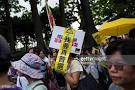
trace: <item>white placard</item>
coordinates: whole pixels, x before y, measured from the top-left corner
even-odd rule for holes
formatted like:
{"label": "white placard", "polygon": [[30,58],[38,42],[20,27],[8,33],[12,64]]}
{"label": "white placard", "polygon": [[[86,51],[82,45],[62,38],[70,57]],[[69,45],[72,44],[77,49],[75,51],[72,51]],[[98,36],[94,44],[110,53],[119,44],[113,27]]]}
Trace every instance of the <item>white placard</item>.
{"label": "white placard", "polygon": [[[50,43],[49,47],[52,48],[59,49],[61,41],[62,41],[62,36],[64,32],[64,27],[56,26],[55,26],[53,31]],[[72,46],[71,53],[78,54],[82,53],[81,52],[83,42],[85,34],[85,32],[83,31],[78,31],[80,30],[76,31],[73,42]]]}

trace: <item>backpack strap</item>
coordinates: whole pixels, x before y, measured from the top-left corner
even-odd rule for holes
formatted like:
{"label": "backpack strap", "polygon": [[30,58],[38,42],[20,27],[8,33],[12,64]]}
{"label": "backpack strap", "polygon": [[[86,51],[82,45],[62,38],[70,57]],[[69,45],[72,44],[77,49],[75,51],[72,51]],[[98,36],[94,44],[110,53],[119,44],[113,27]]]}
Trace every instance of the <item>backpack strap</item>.
{"label": "backpack strap", "polygon": [[43,85],[45,84],[43,83],[39,83],[35,85],[32,89],[33,90],[38,86]]}
{"label": "backpack strap", "polygon": [[18,78],[20,86],[22,87],[22,83],[20,79],[20,77]]}
{"label": "backpack strap", "polygon": [[81,63],[79,59],[75,59],[78,61],[79,61],[80,65],[82,66],[83,72],[85,76],[89,75],[82,64]]}
{"label": "backpack strap", "polygon": [[81,65],[83,69],[83,72],[85,76],[89,76],[93,78],[96,82],[98,82],[92,75],[91,73],[88,74],[84,67],[81,63],[79,59],[78,60]]}

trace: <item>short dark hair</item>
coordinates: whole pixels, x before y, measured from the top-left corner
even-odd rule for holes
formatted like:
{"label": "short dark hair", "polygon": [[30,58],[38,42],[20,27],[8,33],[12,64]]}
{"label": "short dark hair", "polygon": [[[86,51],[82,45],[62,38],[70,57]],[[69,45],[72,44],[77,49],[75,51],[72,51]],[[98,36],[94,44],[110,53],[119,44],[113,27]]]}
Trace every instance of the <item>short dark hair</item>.
{"label": "short dark hair", "polygon": [[36,47],[34,48],[33,49],[34,54],[37,54],[39,57],[40,52],[42,51],[45,55],[46,56],[47,56],[49,52],[46,50],[48,49],[44,49]]}
{"label": "short dark hair", "polygon": [[131,40],[125,39],[127,40],[117,40],[109,43],[109,44],[106,50],[105,51],[106,55],[112,55],[114,52],[119,51],[121,51],[119,52],[123,55],[135,55],[135,40]]}
{"label": "short dark hair", "polygon": [[77,56],[76,54],[72,53],[70,53],[70,56],[74,58]]}
{"label": "short dark hair", "polygon": [[38,55],[39,56],[41,49],[37,47],[34,47],[33,49],[33,53]]}
{"label": "short dark hair", "polygon": [[117,40],[110,43],[105,52],[107,56],[108,60],[110,57],[110,55],[114,54],[117,50],[118,51],[121,53],[122,57],[125,61],[126,63],[131,65],[135,65],[134,59],[135,57],[135,40],[131,40],[129,39],[127,40]]}
{"label": "short dark hair", "polygon": [[134,28],[130,30],[128,37],[131,39],[135,39],[135,28]]}
{"label": "short dark hair", "polygon": [[0,35],[0,74],[7,73],[11,64],[10,61],[11,59],[11,55],[9,46],[7,42],[4,37]]}

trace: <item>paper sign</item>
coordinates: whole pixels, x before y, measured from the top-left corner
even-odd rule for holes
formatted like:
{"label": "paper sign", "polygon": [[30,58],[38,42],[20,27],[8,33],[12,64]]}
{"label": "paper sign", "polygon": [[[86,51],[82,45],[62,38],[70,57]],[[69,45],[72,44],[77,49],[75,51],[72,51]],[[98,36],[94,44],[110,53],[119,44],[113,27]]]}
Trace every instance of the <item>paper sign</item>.
{"label": "paper sign", "polygon": [[[50,43],[49,47],[56,49],[59,49],[60,48],[60,44],[62,40],[62,37],[64,33],[64,29],[66,29],[64,27],[56,26],[54,27],[54,31],[53,31]],[[83,31],[78,31],[80,30],[76,31],[73,41],[72,46],[71,53],[78,54],[82,53],[81,52],[83,42],[85,34],[85,32]]]}

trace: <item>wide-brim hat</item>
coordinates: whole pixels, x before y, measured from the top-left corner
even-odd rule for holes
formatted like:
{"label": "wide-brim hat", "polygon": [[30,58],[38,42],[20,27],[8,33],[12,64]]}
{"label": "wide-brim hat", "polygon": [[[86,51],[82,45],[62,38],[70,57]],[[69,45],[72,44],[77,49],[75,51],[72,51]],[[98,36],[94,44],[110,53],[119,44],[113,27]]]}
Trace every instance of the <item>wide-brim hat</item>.
{"label": "wide-brim hat", "polygon": [[42,79],[44,76],[43,72],[41,72],[40,66],[44,64],[44,63],[40,58],[40,57],[35,54],[29,53],[26,54],[19,60],[12,63],[13,67],[22,73],[29,76],[30,77],[36,79]]}

